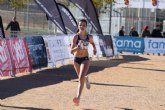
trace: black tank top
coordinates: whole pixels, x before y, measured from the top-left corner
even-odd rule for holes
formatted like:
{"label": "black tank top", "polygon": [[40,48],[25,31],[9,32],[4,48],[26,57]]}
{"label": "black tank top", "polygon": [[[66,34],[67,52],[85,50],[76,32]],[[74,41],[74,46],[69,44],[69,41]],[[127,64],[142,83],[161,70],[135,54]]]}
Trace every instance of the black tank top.
{"label": "black tank top", "polygon": [[89,42],[89,35],[87,33],[86,39],[81,39],[79,35],[78,34],[78,38],[76,43],[78,46],[79,40],[83,40],[83,44],[84,46],[88,46]]}

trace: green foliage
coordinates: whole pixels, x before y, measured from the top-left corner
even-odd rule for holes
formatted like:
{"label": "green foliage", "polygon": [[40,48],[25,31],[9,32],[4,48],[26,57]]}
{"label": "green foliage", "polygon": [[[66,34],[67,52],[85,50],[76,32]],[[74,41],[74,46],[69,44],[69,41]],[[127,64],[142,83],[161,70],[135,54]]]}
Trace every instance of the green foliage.
{"label": "green foliage", "polygon": [[14,12],[14,16],[16,16],[16,10],[25,6],[33,0],[0,0],[0,4],[4,4],[2,3],[8,4],[12,7],[10,8],[13,8]]}
{"label": "green foliage", "polygon": [[5,0],[0,0],[0,4],[3,4]]}
{"label": "green foliage", "polygon": [[107,3],[105,4],[112,4],[114,2],[115,4],[115,0],[103,0]]}
{"label": "green foliage", "polygon": [[100,9],[103,5],[102,0],[92,0],[96,8],[96,9]]}
{"label": "green foliage", "polygon": [[116,2],[114,1],[116,0],[92,0],[97,10],[99,10],[103,7],[103,3],[104,1],[105,5],[111,4]]}
{"label": "green foliage", "polygon": [[0,4],[6,3],[11,5],[10,6],[14,9],[17,9],[22,7],[26,5],[28,3],[32,1],[33,0],[0,0]]}
{"label": "green foliage", "polygon": [[11,7],[15,9],[20,8],[24,6],[28,3],[29,3],[29,0],[8,0]]}
{"label": "green foliage", "polygon": [[115,3],[116,0],[92,0],[96,8],[96,9],[99,16],[101,8],[106,8],[108,4],[109,6],[110,4]]}

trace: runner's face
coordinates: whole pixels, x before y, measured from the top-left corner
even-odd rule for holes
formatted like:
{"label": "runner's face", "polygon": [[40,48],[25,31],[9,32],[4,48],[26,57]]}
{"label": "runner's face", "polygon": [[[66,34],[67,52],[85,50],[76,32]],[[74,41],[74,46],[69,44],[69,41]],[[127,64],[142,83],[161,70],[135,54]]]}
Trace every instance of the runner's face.
{"label": "runner's face", "polygon": [[86,29],[86,23],[84,22],[79,22],[78,27],[80,32],[81,31],[85,31]]}

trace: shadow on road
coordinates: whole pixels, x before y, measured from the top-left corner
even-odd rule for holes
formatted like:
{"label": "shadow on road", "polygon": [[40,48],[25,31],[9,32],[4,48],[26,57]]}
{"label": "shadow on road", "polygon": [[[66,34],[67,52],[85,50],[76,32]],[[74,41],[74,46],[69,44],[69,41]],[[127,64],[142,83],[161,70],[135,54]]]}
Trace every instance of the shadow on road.
{"label": "shadow on road", "polygon": [[[90,84],[100,86],[106,86],[113,87],[111,86],[118,87],[128,87],[141,88],[145,88],[147,87],[137,86],[126,85],[114,84],[110,84],[104,83],[100,83],[96,82],[98,83],[92,82],[90,82]],[[74,82],[79,82],[77,81],[71,81]]]}
{"label": "shadow on road", "polygon": [[116,108],[124,110],[133,110],[135,109],[123,108],[116,107]]}
{"label": "shadow on road", "polygon": [[[4,99],[9,97],[14,96],[23,92],[30,89],[47,86],[57,84],[63,81],[75,79],[77,78],[73,65],[69,64],[58,68],[46,69],[33,74],[23,76],[19,77],[6,79],[4,80],[0,80],[0,99]],[[113,67],[118,65],[122,63],[132,62],[137,61],[141,61],[150,60],[139,56],[123,55],[123,59],[114,59],[106,60],[92,61],[91,64],[89,71],[91,74],[96,72],[101,71],[106,68]],[[112,86],[114,85],[109,85]]]}
{"label": "shadow on road", "polygon": [[0,107],[3,107],[4,109],[2,110],[7,110],[5,108],[12,108],[19,109],[22,110],[20,109],[33,110],[53,110],[51,109],[46,109],[40,108],[28,107],[20,107],[12,106],[8,106],[0,105]]}
{"label": "shadow on road", "polygon": [[129,67],[121,66],[119,67],[126,68],[135,69],[148,70],[161,72],[165,72],[165,70],[156,69],[152,69],[142,68],[135,67],[137,68],[133,67]]}

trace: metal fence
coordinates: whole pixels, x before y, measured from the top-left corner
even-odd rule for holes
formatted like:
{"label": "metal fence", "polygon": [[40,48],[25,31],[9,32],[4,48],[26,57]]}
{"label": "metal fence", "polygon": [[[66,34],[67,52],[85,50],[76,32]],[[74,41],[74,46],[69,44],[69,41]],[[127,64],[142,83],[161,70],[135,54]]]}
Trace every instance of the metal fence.
{"label": "metal fence", "polygon": [[[21,32],[23,32],[27,34],[30,33],[47,33],[48,31],[48,23],[46,17],[46,15],[39,9],[37,5],[33,4],[29,4],[29,6],[27,6],[21,9],[17,10],[16,17],[18,22],[19,22],[21,30]],[[4,29],[8,26],[7,25],[12,19],[14,15],[14,11],[8,6],[5,6],[9,8],[4,9],[1,8],[0,10],[0,14],[2,17],[2,18]],[[5,32],[7,35],[7,37],[10,32],[9,31],[5,31]]]}
{"label": "metal fence", "polygon": [[[160,21],[155,22],[157,17],[156,14],[156,10],[150,9],[135,9],[127,8],[123,8],[121,9],[113,9],[111,19],[111,26],[110,25],[110,18],[109,20],[110,14],[110,10],[106,10],[100,14],[99,18],[103,33],[105,34],[118,35],[118,32],[121,26],[124,26],[125,28],[125,34],[128,35],[131,27],[134,26],[135,26],[139,34],[140,34],[144,25],[148,25],[151,32],[153,28],[154,28],[156,23]],[[17,20],[19,23],[21,28],[21,32],[23,32],[19,35],[36,34],[54,34],[63,33],[59,31],[55,25],[50,22],[48,22],[46,16],[35,3],[31,3],[33,4],[28,4],[28,5],[21,9],[17,10]],[[0,14],[2,17],[3,23],[4,29],[11,20],[14,14],[14,11],[8,6],[4,6],[8,8],[4,9],[0,8]],[[74,15],[77,20],[81,18],[83,15],[80,11],[80,10],[72,6],[69,7],[69,8]],[[5,31],[8,37],[9,35],[10,31]],[[109,27],[110,27],[112,28],[110,30]],[[111,31],[111,32],[108,31],[112,30]],[[164,19],[165,19],[165,18],[161,18]]]}

